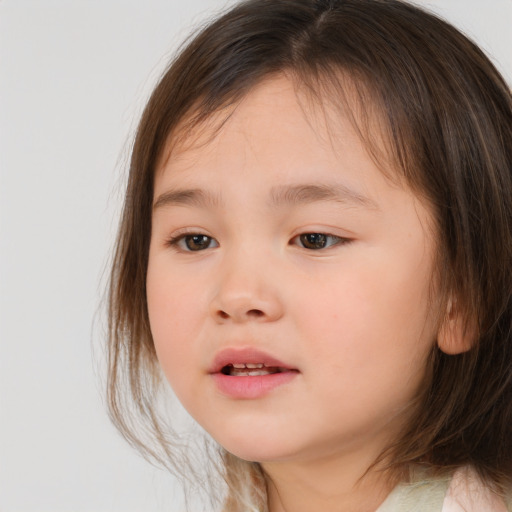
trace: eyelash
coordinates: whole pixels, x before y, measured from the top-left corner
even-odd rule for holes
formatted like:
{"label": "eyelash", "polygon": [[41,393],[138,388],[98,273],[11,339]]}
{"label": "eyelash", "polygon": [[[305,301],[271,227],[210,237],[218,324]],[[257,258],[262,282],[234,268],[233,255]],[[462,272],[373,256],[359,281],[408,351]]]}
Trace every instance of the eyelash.
{"label": "eyelash", "polygon": [[[176,249],[182,252],[199,252],[203,250],[211,248],[211,242],[215,242],[217,244],[216,247],[218,247],[218,242],[214,238],[204,234],[200,233],[186,233],[184,234],[180,234],[171,238],[167,240],[167,245]],[[196,249],[189,249],[187,242],[195,238],[199,238],[208,239],[208,243],[207,247]],[[185,247],[182,246],[185,245]]]}
{"label": "eyelash", "polygon": [[[299,235],[295,237],[290,241],[290,245],[295,241],[300,241],[301,247],[308,250],[317,251],[328,249],[332,247],[345,244],[351,241],[350,239],[341,237],[326,233],[316,232],[307,232]],[[318,244],[322,245],[319,247],[306,247],[305,243],[313,245]],[[327,243],[330,238],[331,243]]]}
{"label": "eyelash", "polygon": [[[351,239],[341,237],[326,233],[318,232],[303,233],[294,237],[290,240],[289,245],[297,245],[297,242],[300,242],[300,247],[307,250],[316,251],[326,250],[333,247],[350,243]],[[172,247],[181,252],[200,252],[208,249],[215,248],[219,246],[218,242],[212,237],[201,233],[185,233],[172,237],[166,241],[166,245]],[[192,240],[202,238],[206,245],[202,248],[191,249],[187,242],[197,243]],[[307,247],[305,244],[315,245],[319,244],[322,246],[314,247]],[[212,246],[212,242],[217,245]]]}

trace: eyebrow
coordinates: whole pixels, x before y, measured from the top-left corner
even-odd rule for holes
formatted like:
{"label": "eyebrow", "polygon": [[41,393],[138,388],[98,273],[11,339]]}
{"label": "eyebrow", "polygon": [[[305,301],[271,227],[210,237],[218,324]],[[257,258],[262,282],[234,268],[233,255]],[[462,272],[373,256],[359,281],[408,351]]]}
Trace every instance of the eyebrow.
{"label": "eyebrow", "polygon": [[306,204],[321,201],[332,201],[347,205],[361,206],[370,209],[380,210],[377,203],[373,200],[344,185],[336,183],[328,185],[324,184],[302,184],[291,186],[281,186],[273,188],[270,195],[270,204],[275,207],[283,205],[289,205]]}
{"label": "eyebrow", "polygon": [[[375,210],[379,210],[377,203],[373,200],[341,184],[301,184],[279,186],[271,188],[269,204],[273,209],[285,205],[299,205],[323,201],[332,201],[347,205],[353,205]],[[221,204],[221,197],[211,192],[196,188],[189,189],[171,189],[161,194],[153,204],[153,210],[168,206],[176,205],[193,206],[203,208],[215,208]]]}
{"label": "eyebrow", "polygon": [[165,206],[180,205],[202,207],[202,208],[218,206],[221,202],[219,197],[209,192],[207,192],[201,189],[193,188],[195,189],[179,189],[166,191],[157,198],[153,205],[153,210],[161,208]]}

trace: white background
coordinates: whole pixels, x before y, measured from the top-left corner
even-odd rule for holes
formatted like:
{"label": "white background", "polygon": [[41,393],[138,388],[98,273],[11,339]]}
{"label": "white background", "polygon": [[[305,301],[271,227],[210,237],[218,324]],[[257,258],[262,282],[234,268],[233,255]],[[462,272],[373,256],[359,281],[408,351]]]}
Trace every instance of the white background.
{"label": "white background", "polygon": [[[102,401],[102,384],[92,359],[101,357],[101,331],[92,328],[102,293],[102,279],[115,228],[130,135],[148,95],[171,52],[205,16],[226,4],[221,0],[145,0],[0,0],[0,419],[0,512],[131,512],[182,511],[172,478],[150,466],[131,450],[109,424]],[[485,48],[512,84],[512,0],[432,0],[425,2],[471,35]]]}

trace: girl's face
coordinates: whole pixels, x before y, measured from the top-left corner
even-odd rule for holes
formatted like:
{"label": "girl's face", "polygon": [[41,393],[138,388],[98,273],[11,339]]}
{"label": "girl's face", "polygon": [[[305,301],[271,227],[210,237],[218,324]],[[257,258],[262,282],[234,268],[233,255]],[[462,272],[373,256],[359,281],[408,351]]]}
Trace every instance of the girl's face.
{"label": "girl's face", "polygon": [[151,328],[159,361],[175,392],[192,415],[225,448],[240,457],[261,462],[309,460],[339,454],[378,455],[402,425],[404,409],[416,395],[436,333],[428,305],[435,246],[430,230],[431,214],[412,192],[387,180],[366,151],[348,120],[339,119],[327,129],[323,114],[304,111],[291,82],[284,77],[268,80],[250,93],[217,133],[207,127],[176,149],[157,171],[155,180],[153,220],[147,279],[147,295]]}

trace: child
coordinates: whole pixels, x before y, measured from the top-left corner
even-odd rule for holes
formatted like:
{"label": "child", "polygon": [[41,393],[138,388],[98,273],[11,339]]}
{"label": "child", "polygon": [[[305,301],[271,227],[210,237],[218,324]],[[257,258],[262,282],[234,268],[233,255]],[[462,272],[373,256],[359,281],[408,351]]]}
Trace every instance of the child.
{"label": "child", "polygon": [[[247,0],[209,25],[181,52],[160,81],[146,107],[137,132],[110,286],[109,399],[113,418],[126,437],[154,457],[184,473],[186,456],[175,448],[156,408],[161,369],[187,410],[221,446],[222,474],[228,486],[221,510],[234,511],[509,511],[512,473],[512,342],[511,338],[512,164],[512,100],[509,88],[483,53],[448,23],[400,0]],[[141,433],[149,434],[160,447],[142,446]],[[137,416],[144,422],[137,433]]]}

